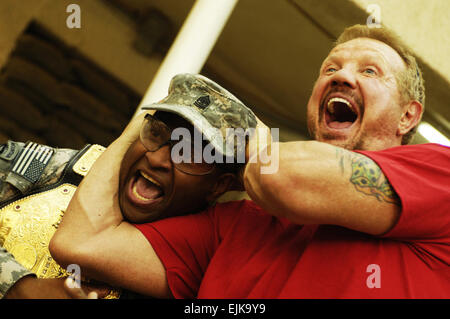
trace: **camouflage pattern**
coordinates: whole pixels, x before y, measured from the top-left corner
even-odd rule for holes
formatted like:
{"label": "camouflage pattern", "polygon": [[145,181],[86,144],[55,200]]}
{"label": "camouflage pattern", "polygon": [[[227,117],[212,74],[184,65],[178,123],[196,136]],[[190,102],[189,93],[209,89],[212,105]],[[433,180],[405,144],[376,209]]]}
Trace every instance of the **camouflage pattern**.
{"label": "camouflage pattern", "polygon": [[16,261],[13,256],[7,250],[0,246],[0,299],[4,297],[7,291],[20,279],[25,276],[30,275],[35,275],[27,269]]}
{"label": "camouflage pattern", "polygon": [[[65,149],[56,149],[52,157],[37,182],[33,184],[11,173],[12,165],[15,156],[20,155],[20,150],[24,147],[24,143],[8,141],[8,144],[0,145],[0,208],[10,200],[19,196],[22,196],[41,188],[53,185],[59,180],[63,171],[68,163],[78,152],[77,150]],[[6,293],[18,280],[27,275],[35,275],[15,260],[13,255],[9,253],[6,249],[0,246],[0,298],[3,298]],[[7,147],[15,149],[11,156],[6,156],[5,151]]]}
{"label": "camouflage pattern", "polygon": [[[5,203],[15,197],[29,193],[36,189],[39,189],[43,187],[50,186],[57,182],[67,164],[70,160],[79,151],[70,149],[54,149],[55,151],[53,156],[50,160],[38,181],[34,184],[10,172],[12,168],[13,160],[7,160],[0,157],[0,208]],[[24,143],[8,141],[8,143],[15,145],[19,151],[24,147]]]}
{"label": "camouflage pattern", "polygon": [[[241,128],[245,130],[256,127],[257,122],[254,113],[232,94],[218,84],[203,76],[195,74],[178,74],[172,80],[169,89],[167,97],[157,103],[144,106],[140,109],[149,110],[166,111],[180,115],[191,123],[202,132],[205,137],[209,140],[216,150],[226,156],[237,156],[243,149],[245,145],[241,145],[235,142],[235,137],[232,141],[226,140],[231,136],[227,136],[226,129],[236,129]],[[233,148],[227,146],[231,141]]]}

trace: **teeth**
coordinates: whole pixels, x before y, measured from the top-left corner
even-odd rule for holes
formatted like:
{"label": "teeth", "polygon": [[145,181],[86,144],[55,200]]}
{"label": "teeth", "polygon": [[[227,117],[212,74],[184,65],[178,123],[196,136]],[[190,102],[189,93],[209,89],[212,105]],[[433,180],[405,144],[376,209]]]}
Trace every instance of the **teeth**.
{"label": "teeth", "polygon": [[334,103],[336,102],[340,102],[345,104],[346,105],[353,111],[351,104],[346,100],[342,98],[336,97],[329,99],[327,106],[328,111],[332,114],[334,114],[335,110],[334,107]]}
{"label": "teeth", "polygon": [[145,197],[141,195],[137,192],[137,186],[135,185],[132,189],[134,195],[138,198],[142,200],[147,201],[151,199]]}
{"label": "teeth", "polygon": [[161,185],[156,181],[152,178],[142,171],[140,171],[141,176],[143,177],[152,183],[159,187],[161,187]]}

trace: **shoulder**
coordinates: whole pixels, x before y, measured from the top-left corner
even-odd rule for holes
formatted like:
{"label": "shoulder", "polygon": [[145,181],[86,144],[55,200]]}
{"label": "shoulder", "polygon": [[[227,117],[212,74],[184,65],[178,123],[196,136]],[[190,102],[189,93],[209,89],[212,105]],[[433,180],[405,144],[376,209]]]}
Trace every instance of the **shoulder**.
{"label": "shoulder", "polygon": [[378,151],[354,151],[370,158],[379,164],[396,162],[405,165],[411,165],[419,167],[426,165],[434,164],[439,165],[450,160],[450,147],[438,144],[430,143],[426,144],[406,145],[389,148]]}
{"label": "shoulder", "polygon": [[428,143],[424,144],[420,144],[404,145],[388,148],[383,150],[375,151],[355,151],[359,153],[378,154],[409,154],[413,153],[422,154],[426,154],[430,152],[447,155],[450,156],[450,147],[443,145],[435,143]]}
{"label": "shoulder", "polygon": [[443,145],[435,143],[427,143],[425,144],[405,145],[392,148],[385,150],[386,152],[393,153],[418,154],[416,155],[440,155],[444,156],[448,158],[450,157],[450,147]]}
{"label": "shoulder", "polygon": [[231,226],[237,223],[251,224],[253,220],[254,221],[259,219],[264,216],[268,216],[271,218],[269,214],[264,211],[261,207],[251,200],[244,199],[237,201],[231,201],[217,204],[209,209],[207,213],[212,221],[212,223],[219,227],[223,231],[227,229]]}
{"label": "shoulder", "polygon": [[420,180],[424,178],[431,179],[435,181],[441,180],[445,181],[446,177],[450,172],[450,148],[442,145],[429,143],[429,144],[406,145],[391,148],[379,151],[356,151],[368,157],[378,164],[383,171],[390,180],[395,176],[400,179],[409,181]]}
{"label": "shoulder", "polygon": [[252,212],[257,213],[263,213],[263,209],[251,200],[244,199],[242,200],[234,201],[230,201],[217,204],[210,209],[210,213],[222,215],[238,215],[244,213],[248,213]]}
{"label": "shoulder", "polygon": [[380,151],[357,151],[370,158],[378,165],[400,198],[402,203],[403,210],[409,207],[429,207],[432,203],[440,202],[444,204],[449,193],[448,186],[448,177],[450,174],[450,148],[439,144],[430,144],[405,145],[387,149]]}
{"label": "shoulder", "polygon": [[448,146],[436,143],[427,143],[425,144],[406,145],[406,147],[413,150],[420,151],[434,151],[449,155],[450,155],[450,147]]}

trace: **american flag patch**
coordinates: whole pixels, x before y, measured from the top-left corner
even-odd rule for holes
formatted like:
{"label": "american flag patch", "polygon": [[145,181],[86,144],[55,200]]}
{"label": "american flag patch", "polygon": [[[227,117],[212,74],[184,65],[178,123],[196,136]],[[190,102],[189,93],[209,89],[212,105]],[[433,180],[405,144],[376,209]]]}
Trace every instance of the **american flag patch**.
{"label": "american flag patch", "polygon": [[25,146],[21,153],[13,165],[12,172],[13,172],[23,177],[29,181],[34,183],[39,179],[41,175],[51,158],[54,152],[54,150],[50,147],[31,142],[28,142]]}

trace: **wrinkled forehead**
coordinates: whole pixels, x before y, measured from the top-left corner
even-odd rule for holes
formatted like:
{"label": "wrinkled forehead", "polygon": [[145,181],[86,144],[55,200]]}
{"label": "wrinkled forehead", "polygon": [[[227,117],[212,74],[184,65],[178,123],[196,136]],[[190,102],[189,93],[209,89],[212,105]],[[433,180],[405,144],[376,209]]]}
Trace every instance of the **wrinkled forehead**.
{"label": "wrinkled forehead", "polygon": [[371,60],[376,60],[390,68],[394,71],[401,71],[406,68],[406,64],[397,52],[393,48],[381,41],[368,38],[356,38],[340,44],[332,49],[324,62],[332,60],[358,60],[362,59]]}

